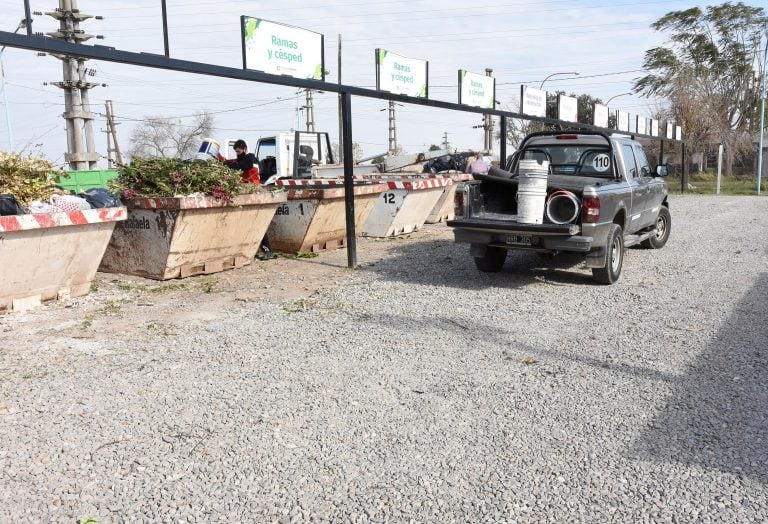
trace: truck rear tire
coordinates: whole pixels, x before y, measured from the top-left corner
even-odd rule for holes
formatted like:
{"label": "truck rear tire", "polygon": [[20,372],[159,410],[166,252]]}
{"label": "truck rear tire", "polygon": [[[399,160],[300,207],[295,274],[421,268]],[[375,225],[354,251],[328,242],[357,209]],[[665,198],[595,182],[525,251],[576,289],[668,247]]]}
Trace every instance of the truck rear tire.
{"label": "truck rear tire", "polygon": [[612,223],[608,236],[606,248],[607,250],[604,267],[592,268],[592,275],[594,280],[599,283],[609,285],[617,281],[620,275],[623,263],[624,249],[623,232],[621,226]]}
{"label": "truck rear tire", "polygon": [[487,272],[499,272],[503,266],[507,256],[507,250],[503,248],[491,246],[486,247],[485,256],[475,256],[474,259],[476,266],[480,271]]}
{"label": "truck rear tire", "polygon": [[665,206],[661,206],[657,217],[655,230],[648,239],[641,242],[641,246],[648,249],[659,249],[665,246],[671,231],[671,215],[668,208]]}

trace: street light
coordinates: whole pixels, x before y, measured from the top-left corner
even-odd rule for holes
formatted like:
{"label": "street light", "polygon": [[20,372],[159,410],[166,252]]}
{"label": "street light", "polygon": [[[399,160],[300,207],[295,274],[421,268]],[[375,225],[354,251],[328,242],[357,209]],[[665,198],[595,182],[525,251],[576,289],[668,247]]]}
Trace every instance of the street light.
{"label": "street light", "polygon": [[[6,121],[8,133],[9,154],[13,148],[13,139],[9,111],[9,107],[6,94],[4,68],[2,62],[2,55],[6,47],[4,45],[0,50],[0,90],[2,90]],[[27,27],[27,19],[22,19],[19,23],[17,27],[13,32],[14,35],[21,29]]]}
{"label": "street light", "polygon": [[629,92],[625,93],[624,93],[616,95],[610,98],[606,101],[605,106],[609,106],[607,105],[614,99],[623,96],[632,95],[635,93]]}
{"label": "street light", "polygon": [[580,74],[577,72],[556,72],[558,73],[553,73],[544,78],[540,85],[540,89],[542,89],[545,82],[550,78],[554,76],[561,75],[573,75],[577,76]]}

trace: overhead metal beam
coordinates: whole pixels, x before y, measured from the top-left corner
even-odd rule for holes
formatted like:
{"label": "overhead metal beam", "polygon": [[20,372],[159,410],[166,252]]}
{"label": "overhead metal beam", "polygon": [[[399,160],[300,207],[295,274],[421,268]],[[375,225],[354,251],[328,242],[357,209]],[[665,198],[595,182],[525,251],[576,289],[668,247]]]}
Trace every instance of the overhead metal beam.
{"label": "overhead metal beam", "polygon": [[[470,106],[444,101],[415,97],[336,83],[296,78],[243,69],[176,59],[157,54],[122,51],[109,46],[75,44],[45,37],[21,35],[0,31],[0,45],[55,54],[64,54],[86,58],[195,74],[199,74],[285,86],[296,88],[320,90],[369,98],[396,101],[414,105],[459,111],[467,113],[488,114],[553,124],[573,124],[556,119],[532,116],[514,112]],[[578,128],[609,132],[617,130],[578,123]],[[634,135],[649,138],[659,138],[648,135]]]}

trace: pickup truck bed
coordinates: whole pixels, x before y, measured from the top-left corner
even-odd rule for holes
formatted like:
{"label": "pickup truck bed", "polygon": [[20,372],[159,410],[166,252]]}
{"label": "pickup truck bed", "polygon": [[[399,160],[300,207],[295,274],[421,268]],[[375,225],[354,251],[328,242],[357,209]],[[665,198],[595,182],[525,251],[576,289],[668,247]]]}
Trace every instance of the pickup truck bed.
{"label": "pickup truck bed", "polygon": [[[455,218],[446,224],[454,229],[455,242],[468,243],[478,269],[491,272],[500,271],[510,249],[532,250],[552,254],[567,252],[584,254],[587,267],[592,268],[594,280],[604,284],[611,284],[617,280],[622,268],[624,247],[640,242],[645,247],[660,248],[666,243],[671,227],[666,184],[660,177],[666,176],[666,166],[659,166],[653,173],[640,144],[626,137],[580,131],[576,133],[551,132],[535,133],[526,137],[513,159],[509,171],[493,168],[486,174],[475,174],[473,180],[460,184],[456,192]],[[531,160],[538,162],[538,172],[547,171],[545,201],[550,203],[541,217],[518,213],[521,167],[521,160],[527,160],[524,166],[532,166]],[[527,199],[533,198],[527,188],[520,192]]]}

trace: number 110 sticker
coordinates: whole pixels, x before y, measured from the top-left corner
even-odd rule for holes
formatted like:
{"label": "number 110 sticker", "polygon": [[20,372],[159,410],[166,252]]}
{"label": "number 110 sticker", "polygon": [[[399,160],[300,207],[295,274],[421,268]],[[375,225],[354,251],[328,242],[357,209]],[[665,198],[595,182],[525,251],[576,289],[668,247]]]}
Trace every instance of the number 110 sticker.
{"label": "number 110 sticker", "polygon": [[610,165],[610,157],[606,154],[600,154],[595,156],[592,163],[593,167],[596,171],[603,172],[609,169]]}

